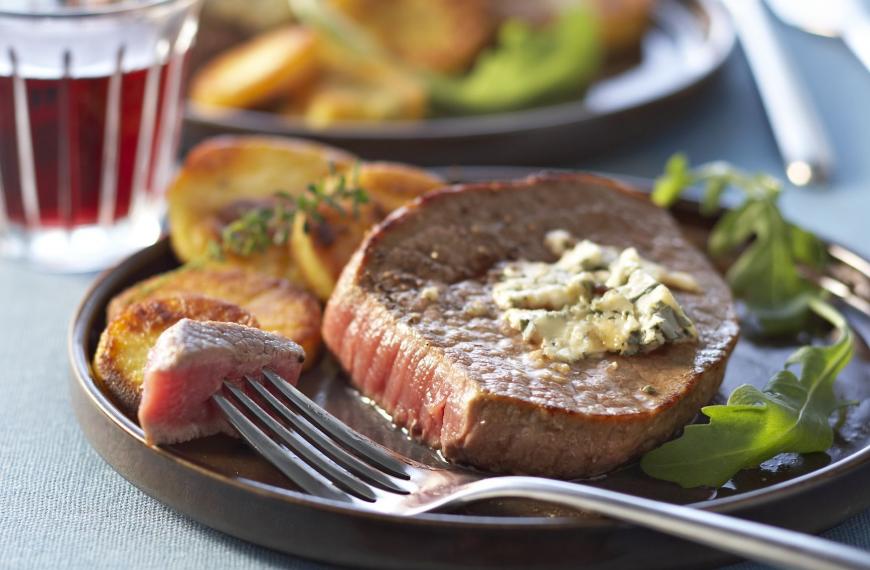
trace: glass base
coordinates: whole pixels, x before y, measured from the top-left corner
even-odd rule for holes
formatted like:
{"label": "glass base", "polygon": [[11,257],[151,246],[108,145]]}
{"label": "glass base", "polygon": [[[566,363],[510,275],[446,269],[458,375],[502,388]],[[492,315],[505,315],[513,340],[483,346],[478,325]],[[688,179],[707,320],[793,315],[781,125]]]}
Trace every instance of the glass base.
{"label": "glass base", "polygon": [[33,229],[15,226],[0,232],[0,256],[23,261],[40,270],[61,273],[80,273],[91,272],[107,268],[131,253],[156,242],[161,233],[159,209],[155,207],[137,214],[136,218],[122,220],[110,226],[91,225],[77,227],[73,229],[53,228]]}

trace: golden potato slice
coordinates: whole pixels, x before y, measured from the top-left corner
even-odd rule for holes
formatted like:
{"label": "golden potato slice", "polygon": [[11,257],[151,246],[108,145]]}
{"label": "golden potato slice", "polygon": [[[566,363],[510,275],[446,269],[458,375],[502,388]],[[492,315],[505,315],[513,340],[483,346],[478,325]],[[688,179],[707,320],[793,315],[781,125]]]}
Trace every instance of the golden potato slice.
{"label": "golden potato slice", "polygon": [[101,335],[94,358],[93,367],[96,376],[103,386],[128,412],[133,413],[138,409],[144,377],[144,369],[149,351],[161,333],[183,318],[213,321],[232,322],[249,326],[258,326],[256,319],[250,312],[234,304],[207,297],[192,295],[180,295],[163,298],[149,298],[143,302],[122,307],[118,305],[107,326]]}
{"label": "golden potato slice", "polygon": [[383,218],[386,213],[376,204],[368,204],[360,208],[359,215],[355,217],[342,214],[331,208],[321,207],[319,211],[323,219],[318,221],[309,221],[299,215],[294,221],[290,246],[299,268],[310,290],[322,300],[328,299],[342,270],[370,228]]}
{"label": "golden potato slice", "polygon": [[410,65],[427,70],[452,73],[466,69],[491,38],[496,23],[490,8],[490,0],[329,0],[334,7],[358,23],[391,52]]}
{"label": "golden potato slice", "polygon": [[[355,162],[355,156],[329,146],[294,139],[262,136],[228,136],[211,139],[194,147],[167,192],[171,243],[178,258],[184,262],[201,259],[208,255],[210,243],[219,243],[222,228],[253,205],[266,203],[279,191],[297,194],[304,191],[307,185],[327,177],[333,168],[341,173]],[[274,247],[263,253],[246,257],[228,256],[228,260],[276,277],[282,277],[298,283],[300,278],[286,247]]]}
{"label": "golden potato slice", "polygon": [[414,82],[392,81],[387,80],[374,83],[358,82],[349,77],[342,78],[336,77],[317,84],[308,94],[302,113],[307,123],[314,128],[324,128],[343,121],[375,121],[403,119],[407,120],[423,118],[427,110],[427,94],[422,85]]}
{"label": "golden potato slice", "polygon": [[601,34],[605,50],[609,57],[620,57],[637,50],[650,24],[650,15],[654,6],[654,0],[593,0],[592,4],[601,16]]}
{"label": "golden potato slice", "polygon": [[320,348],[321,305],[311,293],[282,280],[242,268],[225,265],[197,264],[184,266],[180,268],[145,280],[122,292],[111,301],[107,310],[109,320],[113,320],[130,306],[150,299],[175,295],[194,294],[203,295],[235,304],[254,315],[263,330],[280,334],[300,344],[306,352],[305,370],[316,363]]}
{"label": "golden potato slice", "polygon": [[311,80],[317,72],[318,65],[317,61],[316,36],[311,30],[298,26],[288,26],[260,35],[249,41],[227,50],[199,70],[192,79],[190,97],[194,103],[211,107],[250,107],[270,101]]}
{"label": "golden potato slice", "polygon": [[[386,162],[364,163],[359,169],[356,184],[367,192],[370,202],[359,208],[358,216],[343,214],[332,208],[322,207],[318,210],[323,220],[307,220],[300,216],[295,219],[290,243],[295,261],[310,290],[323,300],[328,299],[342,270],[369,230],[392,210],[423,194],[445,184],[442,179],[423,170],[404,165]],[[343,208],[347,211],[352,207],[346,203]]]}
{"label": "golden potato slice", "polygon": [[377,203],[387,212],[394,210],[419,196],[445,185],[444,179],[428,171],[400,163],[384,162],[366,162],[358,170],[357,185],[366,190],[370,200]]}
{"label": "golden potato slice", "polygon": [[391,60],[365,56],[354,51],[349,46],[326,37],[320,42],[319,56],[322,70],[318,78],[289,96],[282,110],[284,114],[301,115],[311,127],[318,128],[328,127],[337,122],[358,120],[375,121],[404,119],[409,120],[422,118],[428,112],[428,90],[422,79]]}

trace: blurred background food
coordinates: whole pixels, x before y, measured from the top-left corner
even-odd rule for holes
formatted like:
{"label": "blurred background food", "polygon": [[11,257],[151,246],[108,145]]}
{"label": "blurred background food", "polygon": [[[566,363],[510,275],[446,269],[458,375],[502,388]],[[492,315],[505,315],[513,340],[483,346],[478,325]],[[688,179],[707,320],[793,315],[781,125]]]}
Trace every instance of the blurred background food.
{"label": "blurred background food", "polygon": [[194,55],[191,100],[199,109],[222,114],[237,109],[256,109],[299,119],[315,129],[352,120],[376,121],[509,111],[580,98],[587,86],[613,66],[634,57],[646,31],[654,0],[290,0],[257,0],[241,3],[230,0],[208,0],[205,5],[200,42]]}

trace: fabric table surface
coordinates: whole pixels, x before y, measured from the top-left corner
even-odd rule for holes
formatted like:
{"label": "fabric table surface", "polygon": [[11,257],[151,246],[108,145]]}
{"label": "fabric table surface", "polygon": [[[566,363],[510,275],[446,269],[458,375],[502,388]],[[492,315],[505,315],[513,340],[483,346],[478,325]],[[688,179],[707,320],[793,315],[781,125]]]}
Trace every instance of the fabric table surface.
{"label": "fabric table surface", "polygon": [[[4,371],[0,378],[0,534],[0,568],[203,568],[246,569],[263,567],[313,569],[327,566],[270,551],[219,533],[190,520],[137,490],[105,464],[82,436],[71,409],[68,392],[67,330],[73,310],[94,276],[63,276],[40,273],[16,263],[0,260],[0,358]],[[783,198],[786,214],[794,221],[870,256],[868,221],[870,208],[870,76],[839,42],[811,36],[777,25],[777,31],[795,60],[831,135],[837,158],[835,177],[826,188],[790,189]],[[646,138],[571,166],[643,176],[655,176],[671,153],[684,149],[694,163],[723,158],[747,169],[763,169],[782,178],[782,166],[744,58],[737,51],[712,86],[689,103],[679,121],[658,125]],[[870,512],[864,512],[824,534],[831,539],[870,549]],[[760,567],[746,562],[731,568],[747,569]]]}

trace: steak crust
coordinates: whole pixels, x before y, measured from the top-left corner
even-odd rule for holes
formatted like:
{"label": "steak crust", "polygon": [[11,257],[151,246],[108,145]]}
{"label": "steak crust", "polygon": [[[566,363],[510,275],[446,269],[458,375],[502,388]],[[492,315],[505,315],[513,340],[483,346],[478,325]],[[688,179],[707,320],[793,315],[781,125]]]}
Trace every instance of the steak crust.
{"label": "steak crust", "polygon": [[[606,178],[585,174],[537,175],[522,181],[454,186],[426,196],[395,212],[370,234],[345,269],[324,313],[324,339],[360,391],[390,413],[395,423],[442,452],[447,459],[490,471],[572,478],[591,476],[610,471],[665,441],[686,424],[716,394],[739,332],[729,289],[704,256],[684,239],[672,217],[639,193]],[[564,228],[576,237],[619,248],[636,247],[640,255],[671,270],[690,272],[701,286],[703,293],[673,292],[700,334],[697,342],[670,344],[645,354],[584,359],[569,366],[537,358],[518,332],[506,328],[491,297],[499,262],[519,259],[555,261],[543,243],[546,232]]]}

